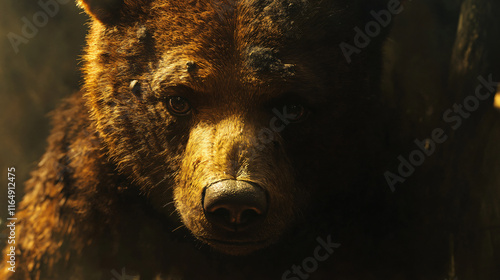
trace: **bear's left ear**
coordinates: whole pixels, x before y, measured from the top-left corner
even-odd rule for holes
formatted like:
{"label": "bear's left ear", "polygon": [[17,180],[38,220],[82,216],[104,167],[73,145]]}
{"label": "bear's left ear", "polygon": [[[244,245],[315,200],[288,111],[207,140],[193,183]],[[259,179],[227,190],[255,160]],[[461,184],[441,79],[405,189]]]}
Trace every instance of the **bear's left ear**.
{"label": "bear's left ear", "polygon": [[143,11],[145,6],[149,5],[152,0],[76,0],[79,6],[85,9],[85,11],[95,19],[105,24],[112,24],[124,19],[121,17],[131,17]]}

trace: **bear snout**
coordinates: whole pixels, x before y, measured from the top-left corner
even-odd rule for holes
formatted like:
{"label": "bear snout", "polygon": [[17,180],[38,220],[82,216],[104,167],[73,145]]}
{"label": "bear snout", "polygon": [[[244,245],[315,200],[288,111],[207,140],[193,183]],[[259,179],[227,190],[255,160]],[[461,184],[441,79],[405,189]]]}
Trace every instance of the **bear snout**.
{"label": "bear snout", "polygon": [[205,188],[202,197],[202,204],[205,215],[208,221],[216,228],[227,231],[234,232],[242,232],[250,230],[260,224],[264,220],[267,213],[268,205],[268,200],[266,191],[257,184],[245,181],[237,180],[223,180],[210,185]]}

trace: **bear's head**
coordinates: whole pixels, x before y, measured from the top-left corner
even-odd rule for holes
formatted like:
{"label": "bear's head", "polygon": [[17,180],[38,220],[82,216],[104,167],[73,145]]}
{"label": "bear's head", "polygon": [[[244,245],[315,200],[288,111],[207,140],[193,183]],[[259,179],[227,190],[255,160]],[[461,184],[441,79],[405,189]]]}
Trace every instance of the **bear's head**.
{"label": "bear's head", "polygon": [[92,27],[85,59],[85,97],[91,116],[111,161],[150,202],[156,210],[173,220],[172,211],[180,216],[179,222],[188,228],[195,237],[219,251],[234,255],[247,254],[274,243],[285,233],[307,216],[311,203],[326,193],[346,187],[355,175],[359,161],[355,156],[363,105],[368,100],[366,55],[362,54],[349,65],[338,45],[354,36],[353,27],[359,24],[358,7],[347,0],[200,0],[184,1],[162,0],[111,0],[103,1],[79,0],[80,5],[92,16]]}

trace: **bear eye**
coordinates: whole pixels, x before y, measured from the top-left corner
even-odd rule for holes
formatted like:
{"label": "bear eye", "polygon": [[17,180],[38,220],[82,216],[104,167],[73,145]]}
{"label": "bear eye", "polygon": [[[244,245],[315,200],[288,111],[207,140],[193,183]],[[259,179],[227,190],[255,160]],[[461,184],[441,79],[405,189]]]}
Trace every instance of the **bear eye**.
{"label": "bear eye", "polygon": [[291,121],[292,122],[298,122],[304,120],[307,115],[307,111],[305,107],[303,105],[299,104],[286,104],[285,108],[287,112],[287,119]]}
{"label": "bear eye", "polygon": [[188,115],[191,111],[191,107],[188,101],[184,98],[177,96],[173,96],[175,97],[170,97],[167,99],[167,103],[168,109],[172,114],[180,116],[184,116]]}

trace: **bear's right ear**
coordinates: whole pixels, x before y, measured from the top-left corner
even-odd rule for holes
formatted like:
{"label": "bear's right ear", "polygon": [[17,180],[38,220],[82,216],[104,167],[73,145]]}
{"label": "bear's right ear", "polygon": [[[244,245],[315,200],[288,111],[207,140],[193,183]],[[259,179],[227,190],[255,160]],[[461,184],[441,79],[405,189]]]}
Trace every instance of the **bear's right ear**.
{"label": "bear's right ear", "polygon": [[122,17],[129,16],[133,16],[143,11],[144,6],[148,5],[152,0],[85,0],[76,0],[79,6],[85,9],[85,11],[95,19],[105,24],[112,24],[122,19]]}

